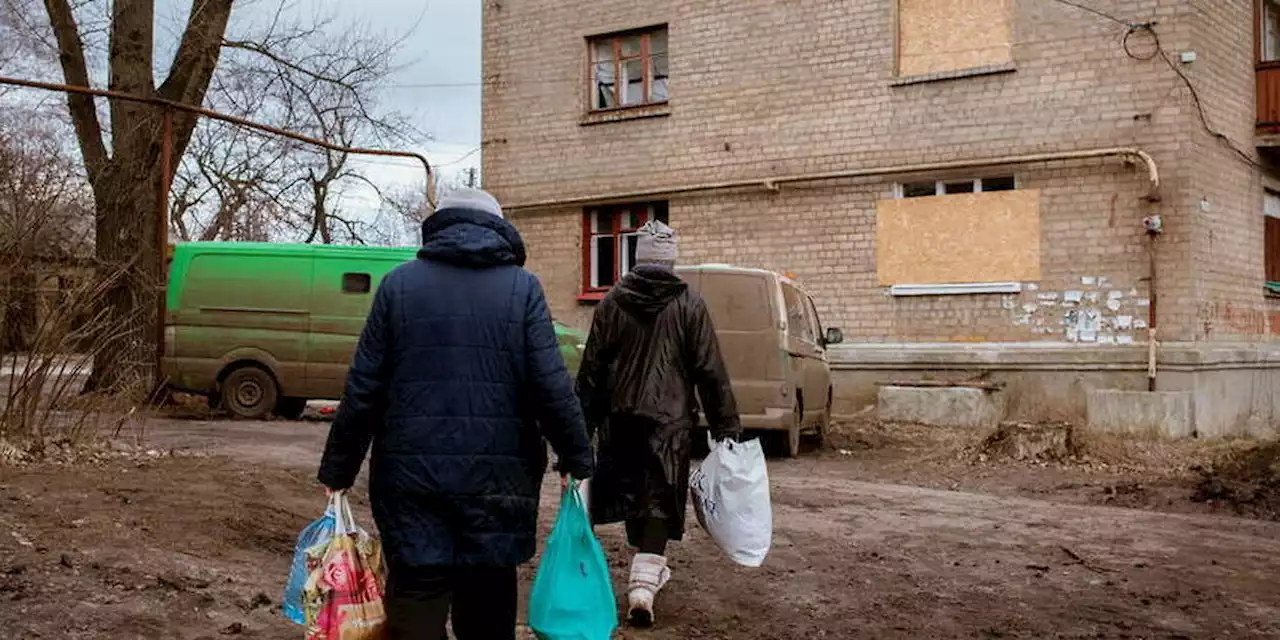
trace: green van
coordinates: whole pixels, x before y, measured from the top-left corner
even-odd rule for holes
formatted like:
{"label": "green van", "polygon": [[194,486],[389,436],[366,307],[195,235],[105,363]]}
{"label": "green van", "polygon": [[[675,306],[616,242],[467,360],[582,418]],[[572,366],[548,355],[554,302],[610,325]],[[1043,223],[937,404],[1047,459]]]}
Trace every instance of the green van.
{"label": "green van", "polygon": [[[173,389],[207,396],[213,406],[221,405],[238,417],[257,420],[273,413],[288,419],[297,419],[310,399],[340,400],[346,374],[376,288],[386,273],[416,256],[417,248],[386,248],[291,244],[195,242],[175,245],[169,270],[165,342],[164,374]],[[587,335],[556,322],[556,332],[561,352],[575,374]]]}

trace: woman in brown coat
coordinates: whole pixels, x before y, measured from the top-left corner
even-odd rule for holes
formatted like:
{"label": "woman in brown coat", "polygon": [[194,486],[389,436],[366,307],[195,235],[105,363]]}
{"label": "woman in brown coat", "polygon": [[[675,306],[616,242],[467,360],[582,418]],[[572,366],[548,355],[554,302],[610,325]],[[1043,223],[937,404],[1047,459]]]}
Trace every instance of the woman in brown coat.
{"label": "woman in brown coat", "polygon": [[577,391],[586,416],[588,434],[598,434],[596,473],[589,490],[590,513],[595,524],[625,523],[629,544],[638,550],[632,561],[628,592],[631,622],[641,627],[653,624],[653,598],[671,577],[665,555],[667,542],[683,538],[690,466],[691,433],[697,422],[699,396],[714,439],[738,438],[741,428],[734,397],[706,305],[674,272],[677,250],[677,237],[672,229],[655,220],[640,230],[634,267],[597,307],[577,380]]}

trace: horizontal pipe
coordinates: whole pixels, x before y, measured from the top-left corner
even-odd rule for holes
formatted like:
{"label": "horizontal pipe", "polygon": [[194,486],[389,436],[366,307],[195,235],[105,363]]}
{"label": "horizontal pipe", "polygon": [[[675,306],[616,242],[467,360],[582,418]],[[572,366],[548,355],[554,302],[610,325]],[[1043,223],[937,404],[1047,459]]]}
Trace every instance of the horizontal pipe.
{"label": "horizontal pipe", "polygon": [[0,85],[8,85],[122,100],[169,108],[291,139],[341,153],[376,156],[408,158],[418,160],[423,166],[427,176],[425,193],[429,207],[434,210],[435,206],[432,185],[434,175],[427,157],[415,152],[349,147],[292,132],[272,126],[217,112],[201,107],[152,96],[142,96],[114,91],[81,86],[51,83],[0,76]]}
{"label": "horizontal pipe", "polygon": [[1100,149],[1003,156],[991,158],[897,165],[841,170],[829,172],[785,175],[767,178],[704,183],[552,200],[547,200],[504,206],[507,211],[521,211],[585,205],[615,203],[653,198],[719,191],[755,188],[776,191],[785,184],[944,171],[992,166],[1030,164],[1044,162],[1119,157],[1138,161],[1145,165],[1148,171],[1149,188],[1144,198],[1149,201],[1159,201],[1160,176],[1154,159],[1145,151],[1135,148],[1105,148]]}

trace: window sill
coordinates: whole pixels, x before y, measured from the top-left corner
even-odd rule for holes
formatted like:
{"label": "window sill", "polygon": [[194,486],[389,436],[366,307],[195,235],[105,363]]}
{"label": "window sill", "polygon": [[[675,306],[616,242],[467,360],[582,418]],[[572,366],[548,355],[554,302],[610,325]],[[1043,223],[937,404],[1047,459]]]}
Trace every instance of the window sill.
{"label": "window sill", "polygon": [[617,122],[671,116],[670,102],[663,102],[646,105],[595,111],[591,111],[582,116],[579,125],[587,126]]}
{"label": "window sill", "polygon": [[592,291],[581,293],[577,296],[577,300],[580,305],[592,305],[597,304],[604,299],[607,294],[607,291]]}
{"label": "window sill", "polygon": [[985,294],[1000,294],[1021,293],[1023,284],[1019,282],[1002,282],[1000,283],[966,283],[944,284],[905,284],[891,285],[887,290],[888,295],[898,297]]}
{"label": "window sill", "polygon": [[1013,62],[959,70],[945,71],[909,76],[897,77],[891,81],[890,86],[899,87],[968,78],[998,75],[1016,72],[1017,68]]}

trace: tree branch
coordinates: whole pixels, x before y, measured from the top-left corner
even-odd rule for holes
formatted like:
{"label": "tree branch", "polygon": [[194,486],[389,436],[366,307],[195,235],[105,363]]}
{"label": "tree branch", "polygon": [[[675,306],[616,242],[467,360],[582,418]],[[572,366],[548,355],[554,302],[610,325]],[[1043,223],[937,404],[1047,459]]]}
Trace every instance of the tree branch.
{"label": "tree branch", "polygon": [[[75,17],[67,0],[43,0],[58,46],[58,55],[65,82],[70,85],[87,87],[91,86],[88,74],[83,44],[80,38]],[[110,160],[102,136],[102,132],[93,97],[67,92],[66,98],[90,184],[97,184],[102,172]]]}
{"label": "tree branch", "polygon": [[[202,105],[220,55],[220,44],[230,18],[233,0],[199,0],[193,2],[184,34],[167,77],[158,90],[160,97],[182,103]],[[192,114],[183,113],[174,115],[173,142],[173,157],[181,157],[189,144],[198,118]]]}

